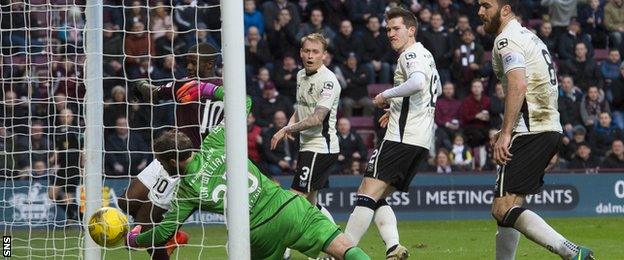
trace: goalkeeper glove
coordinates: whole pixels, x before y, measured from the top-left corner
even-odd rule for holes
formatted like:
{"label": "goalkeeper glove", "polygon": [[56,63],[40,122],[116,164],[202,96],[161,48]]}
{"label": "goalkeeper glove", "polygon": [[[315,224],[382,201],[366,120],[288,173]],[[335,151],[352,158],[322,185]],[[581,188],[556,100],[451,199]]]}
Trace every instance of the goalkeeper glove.
{"label": "goalkeeper glove", "polygon": [[151,85],[147,80],[141,79],[143,80],[139,80],[134,83],[134,93],[136,97],[140,100],[145,101],[150,101],[152,96],[152,92],[153,90]]}
{"label": "goalkeeper glove", "polygon": [[137,248],[139,247],[136,241],[136,237],[140,234],[142,226],[141,225],[137,225],[127,234],[126,245],[131,248]]}
{"label": "goalkeeper glove", "polygon": [[213,98],[215,93],[218,86],[211,83],[207,83],[194,81],[189,81],[177,90],[176,94],[176,98],[178,102],[185,103],[193,101],[197,101],[201,98],[206,98],[210,99]]}

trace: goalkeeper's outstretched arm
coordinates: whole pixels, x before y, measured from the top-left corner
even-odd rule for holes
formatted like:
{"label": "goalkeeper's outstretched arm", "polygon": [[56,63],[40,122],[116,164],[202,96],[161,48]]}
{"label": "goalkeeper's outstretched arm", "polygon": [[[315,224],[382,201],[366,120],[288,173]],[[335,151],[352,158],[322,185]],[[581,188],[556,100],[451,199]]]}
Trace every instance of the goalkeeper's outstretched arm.
{"label": "goalkeeper's outstretched arm", "polygon": [[176,198],[172,202],[171,208],[165,215],[163,221],[150,230],[137,236],[135,239],[136,246],[141,247],[162,246],[174,235],[178,227],[184,223],[188,217],[198,209],[198,205],[199,195],[191,191],[193,189],[181,183]]}

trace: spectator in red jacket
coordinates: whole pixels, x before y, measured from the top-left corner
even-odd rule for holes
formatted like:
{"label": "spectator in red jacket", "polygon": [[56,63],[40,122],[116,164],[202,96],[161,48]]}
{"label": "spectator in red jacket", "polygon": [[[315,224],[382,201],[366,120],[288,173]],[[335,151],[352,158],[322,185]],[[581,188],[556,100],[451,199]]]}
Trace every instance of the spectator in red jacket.
{"label": "spectator in red jacket", "polygon": [[258,165],[261,161],[262,157],[260,152],[263,141],[261,134],[262,132],[262,128],[255,124],[255,118],[252,113],[249,113],[247,117],[247,132],[248,130],[247,138],[248,152],[248,156],[252,161]]}
{"label": "spectator in red jacket", "polygon": [[137,22],[139,21],[133,23],[131,30],[128,34],[125,39],[125,46],[126,64],[132,66],[138,66],[140,57],[138,56],[144,56],[155,54],[155,47],[152,43],[149,34],[145,30],[145,25],[141,22]]}
{"label": "spectator in red jacket", "polygon": [[483,84],[479,79],[475,79],[471,84],[471,94],[463,100],[459,112],[460,120],[460,124],[464,131],[467,140],[467,144],[473,148],[479,146],[484,145],[488,138],[487,133],[490,123],[490,116],[488,111],[490,107],[490,100],[488,96],[483,95]]}
{"label": "spectator in red jacket", "polygon": [[462,102],[455,98],[455,87],[452,82],[448,82],[443,85],[442,91],[443,95],[436,101],[435,118],[435,122],[438,127],[436,131],[436,138],[437,140],[436,147],[443,146],[450,150],[452,145],[449,137],[453,137],[459,128],[459,109],[462,103]]}

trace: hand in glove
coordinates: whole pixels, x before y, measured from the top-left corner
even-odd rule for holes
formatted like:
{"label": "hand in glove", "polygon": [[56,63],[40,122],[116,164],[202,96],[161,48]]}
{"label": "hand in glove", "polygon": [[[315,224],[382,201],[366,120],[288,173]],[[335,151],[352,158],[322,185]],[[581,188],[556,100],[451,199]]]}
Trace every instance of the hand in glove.
{"label": "hand in glove", "polygon": [[200,98],[206,98],[210,99],[213,98],[215,93],[218,86],[211,83],[207,83],[194,81],[190,81],[186,83],[176,91],[176,101],[183,103],[187,103],[193,101],[199,101]]}

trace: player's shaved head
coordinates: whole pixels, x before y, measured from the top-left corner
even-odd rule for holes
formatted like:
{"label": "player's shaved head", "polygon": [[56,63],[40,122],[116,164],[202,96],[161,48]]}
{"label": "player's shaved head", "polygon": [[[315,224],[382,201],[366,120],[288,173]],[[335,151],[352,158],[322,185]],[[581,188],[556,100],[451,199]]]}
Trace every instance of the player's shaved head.
{"label": "player's shaved head", "polygon": [[191,157],[193,150],[193,144],[189,137],[183,133],[173,130],[165,132],[154,142],[154,152],[158,161],[163,165],[168,172],[173,173],[177,172],[177,167],[181,162],[185,161]]}
{"label": "player's shaved head", "polygon": [[191,47],[190,47],[187,53],[187,71],[190,77],[196,75],[202,78],[214,77],[214,72],[215,64],[218,53],[216,48],[212,45],[208,43],[200,43]]}

